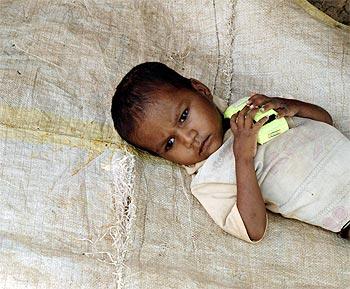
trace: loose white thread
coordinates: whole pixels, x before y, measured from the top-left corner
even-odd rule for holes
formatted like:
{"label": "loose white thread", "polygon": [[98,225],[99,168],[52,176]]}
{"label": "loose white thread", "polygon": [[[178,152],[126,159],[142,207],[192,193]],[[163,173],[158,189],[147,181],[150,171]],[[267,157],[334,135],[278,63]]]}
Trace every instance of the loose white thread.
{"label": "loose white thread", "polygon": [[[100,236],[94,241],[86,238],[78,239],[81,241],[86,241],[90,243],[92,252],[84,252],[84,255],[96,257],[98,261],[115,266],[115,272],[113,272],[115,279],[117,289],[124,288],[124,272],[126,268],[130,268],[125,264],[125,260],[129,241],[129,236],[131,228],[131,223],[135,216],[135,207],[132,201],[133,194],[134,174],[134,165],[135,161],[134,156],[126,151],[118,150],[113,157],[110,166],[104,166],[110,171],[114,186],[111,197],[115,211],[115,224],[111,226]],[[107,236],[112,238],[112,252],[104,251],[99,251],[97,247],[98,243],[106,237]]]}

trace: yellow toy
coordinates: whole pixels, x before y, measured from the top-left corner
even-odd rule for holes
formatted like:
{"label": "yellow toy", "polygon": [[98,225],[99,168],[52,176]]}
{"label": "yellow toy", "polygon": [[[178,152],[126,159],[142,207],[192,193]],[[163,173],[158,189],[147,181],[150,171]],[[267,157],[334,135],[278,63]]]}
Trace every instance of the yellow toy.
{"label": "yellow toy", "polygon": [[[276,118],[278,113],[275,110],[271,109],[269,111],[263,112],[259,110],[254,117],[254,123],[258,121],[265,116],[269,116],[269,118],[260,129],[258,134],[257,141],[259,144],[263,144],[277,136],[288,130],[289,128],[288,124],[285,118],[286,117]],[[239,100],[227,108],[224,113],[224,118],[231,118],[231,116],[244,108],[248,104],[249,97],[246,97]]]}

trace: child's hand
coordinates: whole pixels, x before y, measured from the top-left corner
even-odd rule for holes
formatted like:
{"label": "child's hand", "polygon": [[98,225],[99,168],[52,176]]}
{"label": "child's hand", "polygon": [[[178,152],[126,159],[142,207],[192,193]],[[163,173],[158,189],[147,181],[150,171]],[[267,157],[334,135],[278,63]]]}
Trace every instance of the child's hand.
{"label": "child's hand", "polygon": [[257,107],[262,106],[263,111],[267,111],[271,109],[272,109],[276,110],[278,114],[277,118],[288,116],[290,117],[294,116],[299,112],[299,108],[296,103],[292,99],[288,99],[277,97],[270,97],[260,94],[255,94],[250,97],[248,101],[248,105],[253,105],[253,107]]}
{"label": "child's hand", "polygon": [[241,111],[236,113],[231,116],[230,123],[231,129],[234,135],[233,151],[236,159],[241,158],[245,160],[250,160],[254,158],[256,154],[257,148],[257,137],[259,130],[268,119],[268,117],[264,117],[257,122],[253,124],[253,119],[259,108],[249,110],[249,106],[245,106]]}

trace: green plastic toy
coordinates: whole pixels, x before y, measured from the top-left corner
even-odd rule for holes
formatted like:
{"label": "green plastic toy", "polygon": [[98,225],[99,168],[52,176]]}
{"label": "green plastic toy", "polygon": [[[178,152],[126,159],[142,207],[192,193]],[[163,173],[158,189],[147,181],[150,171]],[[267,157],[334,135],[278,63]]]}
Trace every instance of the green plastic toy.
{"label": "green plastic toy", "polygon": [[[259,144],[263,144],[281,134],[289,129],[289,127],[285,117],[277,118],[276,117],[278,113],[275,110],[271,109],[263,112],[259,110],[254,117],[254,123],[258,121],[265,116],[269,116],[269,118],[260,129],[258,134],[257,141]],[[246,97],[239,100],[227,108],[224,113],[224,118],[231,118],[233,114],[234,114],[242,110],[246,105],[250,97]]]}

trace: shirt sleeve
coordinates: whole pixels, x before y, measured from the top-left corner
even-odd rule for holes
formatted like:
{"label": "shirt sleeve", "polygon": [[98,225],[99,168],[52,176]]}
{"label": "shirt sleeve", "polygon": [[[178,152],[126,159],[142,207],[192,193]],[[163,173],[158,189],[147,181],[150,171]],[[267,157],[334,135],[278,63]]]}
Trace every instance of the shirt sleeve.
{"label": "shirt sleeve", "polygon": [[228,233],[238,238],[250,243],[256,243],[262,240],[265,236],[268,224],[268,217],[266,213],[266,225],[263,236],[261,239],[255,241],[250,239],[238,209],[236,201],[237,189],[236,185],[232,184],[212,183],[207,183],[203,184],[198,184],[191,188],[193,196],[195,196],[218,226]]}

